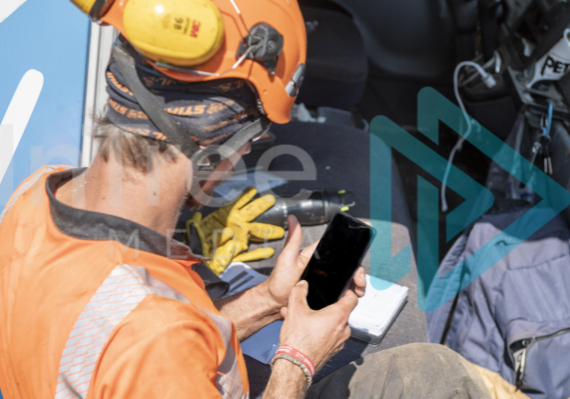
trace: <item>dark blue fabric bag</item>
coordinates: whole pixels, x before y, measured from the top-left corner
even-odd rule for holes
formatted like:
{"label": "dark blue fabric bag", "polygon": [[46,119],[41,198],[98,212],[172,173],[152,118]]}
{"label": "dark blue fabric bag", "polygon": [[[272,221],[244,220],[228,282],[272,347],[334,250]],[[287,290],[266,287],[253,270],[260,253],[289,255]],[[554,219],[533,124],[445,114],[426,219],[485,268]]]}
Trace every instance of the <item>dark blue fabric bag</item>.
{"label": "dark blue fabric bag", "polygon": [[[507,255],[439,309],[427,314],[430,341],[446,344],[472,362],[500,374],[507,381],[516,386],[533,399],[554,398],[566,399],[570,397],[570,231],[566,222],[561,216],[557,216],[526,241],[512,249]],[[484,215],[456,241],[440,266],[439,275],[444,275],[528,210],[506,213]],[[507,246],[512,244],[505,242],[496,244]],[[536,213],[538,224],[541,215]]]}

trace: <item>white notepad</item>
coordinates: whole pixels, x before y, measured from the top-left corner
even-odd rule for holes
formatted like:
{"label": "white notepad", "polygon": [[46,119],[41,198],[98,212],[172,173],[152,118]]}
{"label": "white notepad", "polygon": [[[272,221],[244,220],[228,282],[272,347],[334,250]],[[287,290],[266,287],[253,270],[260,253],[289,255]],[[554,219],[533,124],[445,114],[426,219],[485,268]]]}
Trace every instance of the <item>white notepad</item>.
{"label": "white notepad", "polygon": [[[361,340],[365,336],[371,335],[370,339],[364,339],[368,342],[374,342],[374,338],[383,336],[400,311],[407,298],[408,288],[396,284],[392,284],[372,276],[366,275],[367,283],[365,295],[359,299],[359,303],[349,317],[349,325],[354,329],[359,330],[353,336]],[[279,345],[279,337],[282,321],[276,321],[260,330],[241,343],[243,353],[263,363],[268,364],[274,355]],[[223,280],[230,283],[230,289],[227,295],[232,295],[254,286],[264,281],[268,277],[257,272],[243,263],[233,263],[219,276]],[[383,290],[377,288],[389,287]]]}
{"label": "white notepad", "polygon": [[388,288],[380,290],[375,287],[385,287],[388,285],[386,281],[370,275],[366,275],[366,291],[364,296],[360,298],[357,306],[350,315],[348,324],[352,327],[376,336],[380,336],[384,334],[397,315],[407,298],[408,288],[397,284],[391,284]]}

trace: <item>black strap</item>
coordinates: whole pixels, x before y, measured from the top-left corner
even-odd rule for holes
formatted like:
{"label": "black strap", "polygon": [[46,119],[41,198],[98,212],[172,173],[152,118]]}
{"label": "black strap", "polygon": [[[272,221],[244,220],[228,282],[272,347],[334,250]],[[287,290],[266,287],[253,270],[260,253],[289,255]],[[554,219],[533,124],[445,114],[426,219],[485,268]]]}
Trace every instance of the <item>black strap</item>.
{"label": "black strap", "polygon": [[499,31],[499,19],[502,15],[503,11],[501,3],[494,0],[478,0],[478,6],[481,34],[481,40],[484,58],[485,61],[493,57],[497,44],[497,35]]}
{"label": "black strap", "polygon": [[114,45],[112,53],[113,59],[117,64],[122,75],[137,101],[146,114],[159,131],[165,135],[170,143],[180,147],[180,151],[192,160],[193,155],[201,149],[188,133],[187,135],[163,108],[156,98],[144,85],[141,81],[136,71],[135,62],[133,57],[127,53],[125,49],[118,45]]}
{"label": "black strap", "polygon": [[104,7],[110,3],[110,0],[96,0],[91,8],[88,15],[95,21],[99,20],[101,16],[101,12],[102,12]]}
{"label": "black strap", "polygon": [[451,327],[451,325],[458,301],[459,293],[455,295],[453,303],[449,313],[445,324],[444,327],[440,341],[441,346],[446,344],[447,336]]}
{"label": "black strap", "polygon": [[237,132],[226,142],[218,147],[217,151],[222,158],[228,158],[236,152],[236,151],[262,131],[267,131],[271,125],[271,122],[264,116],[244,127]]}
{"label": "black strap", "polygon": [[203,263],[193,264],[192,268],[202,279],[205,285],[205,289],[212,300],[219,298],[226,294],[229,290],[230,284],[222,280],[217,276],[213,273],[211,269]]}
{"label": "black strap", "polygon": [[[196,167],[194,171],[193,190],[197,190],[200,186],[200,182],[207,180],[222,160],[230,157],[240,148],[250,140],[263,131],[267,131],[272,123],[264,116],[259,119],[242,128],[237,132],[224,144],[217,146],[210,146],[205,149],[200,149],[191,159],[193,163]],[[190,191],[194,193],[200,191]]]}

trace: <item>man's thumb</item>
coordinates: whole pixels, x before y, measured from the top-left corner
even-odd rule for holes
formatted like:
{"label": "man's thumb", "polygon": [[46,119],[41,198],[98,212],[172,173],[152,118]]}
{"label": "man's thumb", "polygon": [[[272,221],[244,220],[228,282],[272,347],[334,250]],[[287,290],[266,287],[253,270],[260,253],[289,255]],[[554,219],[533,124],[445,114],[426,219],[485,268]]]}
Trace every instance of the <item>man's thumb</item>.
{"label": "man's thumb", "polygon": [[355,293],[348,289],[345,293],[339,300],[335,305],[347,314],[350,314],[358,304],[358,298]]}
{"label": "man's thumb", "polygon": [[292,290],[289,297],[289,303],[288,307],[295,307],[300,305],[303,306],[308,306],[307,301],[308,287],[308,283],[304,280],[300,280]]}

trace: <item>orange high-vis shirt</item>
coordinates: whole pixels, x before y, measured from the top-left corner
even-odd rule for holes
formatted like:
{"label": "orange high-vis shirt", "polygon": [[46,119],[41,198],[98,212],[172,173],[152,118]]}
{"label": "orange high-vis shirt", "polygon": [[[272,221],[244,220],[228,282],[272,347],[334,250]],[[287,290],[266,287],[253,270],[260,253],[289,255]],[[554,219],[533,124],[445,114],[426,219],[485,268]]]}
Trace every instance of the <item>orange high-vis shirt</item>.
{"label": "orange high-vis shirt", "polygon": [[46,166],[28,178],[16,191],[0,216],[0,387],[4,398],[53,398],[64,399],[87,398],[247,398],[249,389],[245,364],[233,324],[218,311],[204,289],[204,283],[191,267],[202,260],[185,245],[138,224],[118,217],[76,209],[57,201],[53,194],[57,186],[83,171],[63,166]]}

